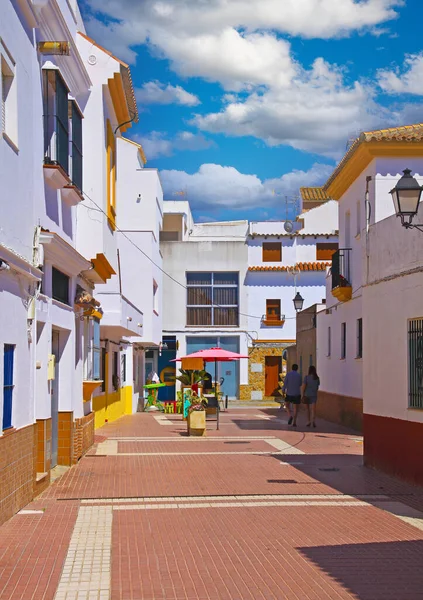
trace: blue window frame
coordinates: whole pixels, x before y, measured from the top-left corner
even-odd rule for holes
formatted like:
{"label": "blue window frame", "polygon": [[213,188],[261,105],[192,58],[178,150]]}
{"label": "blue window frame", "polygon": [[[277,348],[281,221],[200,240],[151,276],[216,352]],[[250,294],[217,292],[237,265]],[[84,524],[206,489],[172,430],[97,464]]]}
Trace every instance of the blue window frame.
{"label": "blue window frame", "polygon": [[3,391],[3,422],[2,426],[3,430],[8,429],[12,427],[12,406],[14,383],[13,384],[14,366],[14,355],[15,345],[4,344],[4,348]]}

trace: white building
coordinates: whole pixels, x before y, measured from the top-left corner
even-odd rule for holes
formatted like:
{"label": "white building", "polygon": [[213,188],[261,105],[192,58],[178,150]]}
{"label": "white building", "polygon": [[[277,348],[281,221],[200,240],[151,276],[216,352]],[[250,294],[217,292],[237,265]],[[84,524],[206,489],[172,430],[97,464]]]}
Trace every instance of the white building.
{"label": "white building", "polygon": [[[248,324],[250,353],[248,385],[241,388],[241,400],[270,400],[279,394],[279,376],[283,369],[282,357],[286,348],[294,343],[296,338],[296,314],[293,301],[297,293],[304,299],[304,308],[321,302],[325,295],[326,272],[331,263],[331,257],[338,247],[337,225],[338,219],[337,203],[327,197],[319,198],[312,204],[304,202],[305,208],[295,222],[250,222],[248,240],[248,272],[245,282],[248,301]],[[313,188],[302,188],[301,194],[308,197],[313,194]],[[308,368],[300,356],[299,366],[301,373]]]}
{"label": "white building", "polygon": [[[363,346],[363,333],[368,318],[363,307],[363,288],[368,282],[371,249],[368,245],[366,230],[395,213],[389,191],[395,184],[400,172],[407,167],[418,173],[422,173],[421,152],[421,125],[364,133],[355,141],[323,188],[325,192],[339,202],[339,252],[334,256],[332,270],[327,279],[326,309],[317,315],[317,365],[321,383],[318,410],[321,416],[357,429],[362,429],[363,413],[363,358],[368,351]],[[387,349],[382,346],[378,350],[383,354]],[[368,353],[367,357],[371,365],[372,356]]]}
{"label": "white building", "polygon": [[85,114],[93,124],[92,129],[86,129],[88,154],[85,184],[86,201],[79,211],[78,246],[86,256],[90,257],[100,278],[96,285],[96,294],[105,313],[101,322],[101,362],[100,377],[103,382],[93,393],[92,406],[97,427],[136,410],[145,380],[145,349],[158,348],[161,341],[161,303],[162,283],[159,235],[161,229],[163,195],[157,170],[144,168],[146,160],[141,146],[121,136],[138,116],[129,67],[84,34],[78,34],[78,46],[94,84],[93,91],[86,105]]}
{"label": "white building", "polygon": [[8,517],[49,484],[51,466],[74,463],[93,441],[93,416],[84,411],[82,378],[91,338],[80,319],[99,308],[92,296],[94,282],[91,263],[76,250],[76,206],[82,199],[81,113],[92,83],[76,48],[69,52],[69,45],[73,46],[77,29],[84,29],[76,3],[50,1],[46,2],[6,2],[2,7],[0,30],[2,121],[2,135],[0,139],[0,167],[2,218],[0,238],[0,285],[2,289],[0,317],[0,385],[4,389],[0,408],[0,455],[13,458],[13,468],[8,460],[1,463],[0,521]]}
{"label": "white building", "polygon": [[[220,346],[225,349],[246,354],[248,346],[248,306],[245,283],[247,267],[247,247],[245,242],[248,229],[248,221],[194,224],[188,203],[183,201],[177,202],[164,201],[163,229],[160,246],[163,256],[163,268],[172,278],[164,276],[163,285],[164,308],[163,315],[163,340],[168,349],[159,358],[157,369],[162,380],[166,379],[165,374],[172,369],[175,373],[175,365],[169,362],[173,358],[214,346]],[[248,368],[246,362],[220,363],[218,377],[224,377],[222,392],[232,398],[239,398],[239,386],[248,383]],[[174,387],[169,385],[161,397],[174,397]]]}
{"label": "white building", "polygon": [[[158,242],[161,223],[161,188],[156,171],[144,169],[145,158],[141,148],[120,137],[138,116],[129,67],[87,38],[76,1],[63,0],[6,1],[2,8],[0,39],[2,117],[0,143],[0,167],[2,220],[0,231],[0,380],[3,395],[0,404],[0,455],[7,458],[0,465],[0,522],[12,515],[49,484],[51,468],[57,464],[72,465],[93,443],[94,427],[136,409],[143,381],[143,345],[158,346],[161,337],[160,306],[161,280]],[[117,162],[122,175],[117,177]]]}
{"label": "white building", "polygon": [[[219,377],[225,378],[222,391],[230,397],[245,400],[268,400],[276,396],[284,349],[295,341],[295,314],[293,299],[297,291],[301,293],[306,305],[316,304],[324,297],[326,272],[332,253],[337,249],[337,204],[326,197],[315,202],[313,208],[307,207],[290,229],[284,222],[251,223],[239,221],[197,224],[193,221],[188,202],[184,201],[165,202],[161,247],[164,258],[164,269],[171,277],[164,278],[164,306],[163,341],[167,347],[156,366],[162,381],[176,369],[171,362],[173,358],[215,345],[250,355],[250,361],[219,365]],[[171,399],[175,391],[170,384],[161,396]]]}
{"label": "white building", "polygon": [[[402,228],[400,222],[394,215],[370,226],[368,243],[369,253],[368,274],[363,290],[363,345],[364,349],[363,372],[363,420],[365,464],[418,484],[423,484],[423,467],[421,459],[421,442],[423,435],[423,396],[422,392],[423,366],[423,235],[420,231]],[[423,155],[419,166],[411,158],[407,163],[414,163],[418,176],[414,174],[421,184],[423,180]],[[401,172],[389,168],[390,177],[400,179]],[[423,223],[423,210],[415,217],[415,223]],[[387,188],[391,189],[396,183],[391,180]],[[367,262],[367,257],[363,253],[363,261]]]}

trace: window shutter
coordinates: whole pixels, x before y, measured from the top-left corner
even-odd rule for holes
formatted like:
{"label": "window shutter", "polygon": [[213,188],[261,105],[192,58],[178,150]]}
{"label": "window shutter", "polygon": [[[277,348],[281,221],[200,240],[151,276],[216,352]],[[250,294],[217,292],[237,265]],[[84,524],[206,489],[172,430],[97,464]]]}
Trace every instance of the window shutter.
{"label": "window shutter", "polygon": [[333,255],[338,249],[338,243],[316,243],[316,260],[324,260],[331,261]]}
{"label": "window shutter", "polygon": [[281,262],[282,258],[282,244],[279,242],[264,242],[262,248],[263,254],[262,258],[263,262]]}
{"label": "window shutter", "polygon": [[269,321],[280,321],[281,315],[281,306],[280,308],[281,303],[280,299],[276,299],[272,300],[266,300],[266,319]]}

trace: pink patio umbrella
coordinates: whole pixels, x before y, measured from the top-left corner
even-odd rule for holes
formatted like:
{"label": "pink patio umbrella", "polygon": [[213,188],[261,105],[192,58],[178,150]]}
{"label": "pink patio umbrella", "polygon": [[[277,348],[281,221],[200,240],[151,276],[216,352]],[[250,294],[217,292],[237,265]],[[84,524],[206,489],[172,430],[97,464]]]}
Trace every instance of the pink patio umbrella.
{"label": "pink patio umbrella", "polygon": [[[215,395],[217,403],[217,414],[219,417],[219,407],[217,391],[217,362],[228,362],[243,359],[248,359],[249,355],[244,355],[234,352],[228,351],[218,347],[214,347],[207,349],[201,350],[189,355],[175,359],[173,362],[181,361],[184,359],[195,359],[197,358],[203,360],[205,363],[210,362],[215,362]],[[219,418],[217,421],[217,429],[219,429]]]}

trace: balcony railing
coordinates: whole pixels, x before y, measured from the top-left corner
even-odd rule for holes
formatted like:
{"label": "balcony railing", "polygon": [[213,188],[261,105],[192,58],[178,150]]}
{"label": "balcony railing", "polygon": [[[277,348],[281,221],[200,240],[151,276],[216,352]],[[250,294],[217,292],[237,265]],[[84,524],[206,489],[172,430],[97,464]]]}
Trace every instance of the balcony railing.
{"label": "balcony railing", "polygon": [[347,248],[345,249],[340,249],[332,255],[332,261],[331,273],[332,277],[332,295],[341,301],[346,301],[350,299],[352,295],[351,291],[351,279],[350,260],[351,248]]}
{"label": "balcony railing", "polygon": [[43,72],[44,82],[44,151],[45,155],[44,162],[47,165],[59,165],[68,176],[69,173],[69,135],[68,112],[68,91],[65,84],[57,71],[53,70],[46,70]]}
{"label": "balcony railing", "polygon": [[285,321],[285,315],[275,315],[277,316],[269,315],[263,315],[261,320],[261,324],[267,327],[280,327],[284,325]]}
{"label": "balcony railing", "polygon": [[340,249],[332,255],[332,265],[331,269],[332,277],[332,288],[349,286],[351,285],[350,270],[350,257],[351,249],[350,248],[346,249]]}

